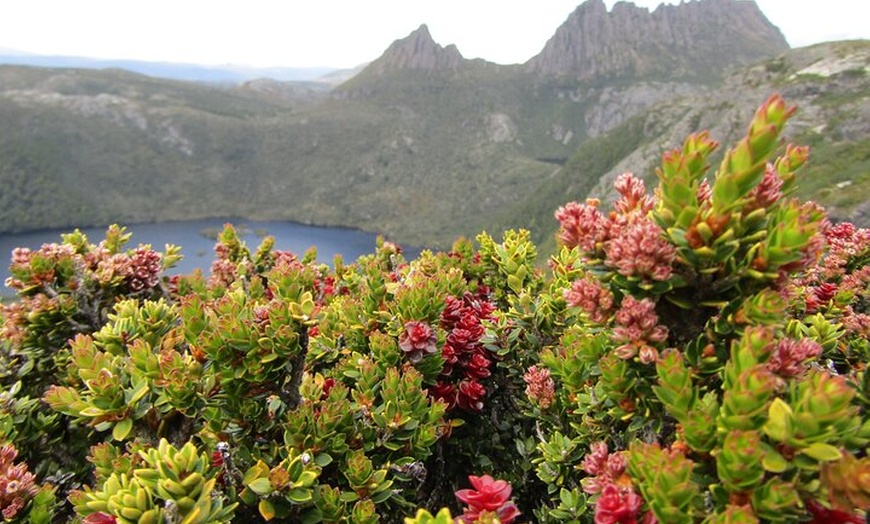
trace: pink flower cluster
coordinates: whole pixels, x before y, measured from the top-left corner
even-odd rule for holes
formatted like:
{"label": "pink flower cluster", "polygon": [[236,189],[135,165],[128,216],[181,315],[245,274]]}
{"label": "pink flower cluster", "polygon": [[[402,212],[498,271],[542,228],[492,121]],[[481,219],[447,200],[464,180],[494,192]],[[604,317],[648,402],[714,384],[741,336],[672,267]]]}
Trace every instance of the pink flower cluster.
{"label": "pink flower cluster", "polygon": [[600,245],[609,237],[609,219],[598,210],[599,200],[595,199],[587,199],[583,205],[575,202],[571,202],[557,209],[555,217],[561,225],[559,235],[561,242],[569,248],[577,246],[584,252],[593,253],[598,250]]}
{"label": "pink flower cluster", "polygon": [[16,517],[29,501],[38,493],[39,489],[35,482],[35,476],[29,472],[26,464],[14,464],[18,453],[14,446],[8,444],[0,447],[0,510],[5,520],[11,520]]}
{"label": "pink flower cluster", "polygon": [[427,323],[418,321],[409,321],[404,325],[404,330],[399,337],[399,346],[408,358],[410,362],[415,364],[420,362],[425,356],[433,354],[437,351],[437,338],[435,332]]}
{"label": "pink flower cluster", "polygon": [[870,266],[863,264],[858,267],[855,263],[870,247],[870,229],[856,228],[853,224],[844,222],[836,224],[824,230],[824,237],[828,249],[818,263],[810,267],[804,276],[794,281],[795,286],[804,286],[803,295],[807,313],[813,313],[827,308],[832,305],[842,307],[842,316],[840,320],[846,329],[861,336],[870,336],[870,316],[865,313],[859,305],[870,300]]}
{"label": "pink flower cluster", "polygon": [[478,381],[490,376],[492,363],[488,352],[481,342],[484,332],[482,321],[490,317],[495,308],[491,302],[478,295],[466,292],[461,299],[449,295],[446,300],[446,306],[441,315],[441,327],[448,331],[445,343],[441,351],[444,363],[438,382],[431,390],[434,396],[444,400],[450,410],[457,406],[463,409],[478,411],[484,406],[482,400],[486,393],[485,387]]}
{"label": "pink flower cluster", "polygon": [[662,235],[662,230],[648,218],[643,218],[630,223],[620,230],[620,234],[607,243],[605,247],[606,256],[605,263],[624,276],[635,276],[653,280],[662,281],[667,280],[671,276],[673,269],[673,263],[676,257],[676,248],[665,240]]}
{"label": "pink flower cluster", "polygon": [[121,282],[126,281],[131,273],[130,258],[126,253],[118,253],[112,254],[107,248],[100,246],[93,251],[85,255],[85,262],[88,268],[92,271],[95,278],[100,284],[105,286]]}
{"label": "pink flower cluster", "polygon": [[595,494],[602,492],[607,485],[614,483],[623,476],[626,467],[625,456],[620,452],[610,454],[607,445],[604,441],[599,441],[590,445],[590,452],[585,456],[580,468],[590,476],[585,478],[581,482],[586,493]]}
{"label": "pink flower cluster", "polygon": [[161,255],[150,248],[150,246],[140,246],[130,256],[130,274],[128,278],[129,287],[131,291],[136,292],[155,287],[159,282],[159,277],[162,270]]}
{"label": "pink flower cluster", "polygon": [[613,305],[614,297],[612,293],[602,285],[600,281],[588,275],[583,278],[579,279],[572,283],[571,289],[564,291],[564,297],[570,306],[582,308],[587,314],[590,321],[597,323],[603,323],[608,319],[611,314]]}
{"label": "pink flower cluster", "polygon": [[654,199],[647,194],[643,181],[627,172],[616,179],[614,186],[621,196],[614,204],[614,212],[607,216],[598,210],[599,200],[589,198],[585,204],[569,203],[557,210],[554,217],[560,222],[560,241],[569,248],[576,246],[588,256],[604,258],[606,264],[625,276],[660,281],[670,279],[677,249],[665,240],[661,229],[647,216],[654,206]]}
{"label": "pink flower cluster", "polygon": [[[632,488],[620,488],[613,484],[605,486],[595,505],[595,513],[594,520],[595,524],[637,524],[638,516],[643,500]],[[644,523],[651,521],[645,518]]]}
{"label": "pink flower cluster", "polygon": [[816,359],[822,354],[822,346],[817,342],[808,338],[797,340],[789,338],[780,339],[766,363],[766,368],[780,377],[798,377],[806,371],[807,361]]}
{"label": "pink flower cluster", "polygon": [[547,409],[552,403],[555,396],[555,383],[551,376],[550,371],[546,368],[539,368],[533,364],[522,377],[527,385],[525,392],[531,402],[543,409]]}
{"label": "pink flower cluster", "polygon": [[618,356],[623,359],[629,359],[638,355],[641,362],[647,364],[655,362],[658,357],[658,350],[650,344],[664,342],[668,336],[668,329],[664,326],[658,324],[658,317],[655,311],[655,303],[647,298],[639,300],[630,295],[626,295],[623,299],[620,309],[616,312],[616,320],[617,324],[613,329],[613,340],[623,343],[615,351]]}
{"label": "pink flower cluster", "polygon": [[625,458],[623,452],[609,453],[605,442],[600,441],[590,445],[590,453],[586,455],[581,467],[590,476],[581,480],[584,492],[591,494],[600,494],[595,505],[595,524],[636,524],[643,500],[634,490],[630,480],[625,472],[626,466]]}
{"label": "pink flower cluster", "polygon": [[640,215],[645,215],[654,208],[654,200],[651,196],[647,194],[644,182],[640,179],[635,177],[630,173],[624,173],[619,175],[614,183],[614,187],[621,196],[614,204],[614,210],[618,213],[624,214],[636,213]]}
{"label": "pink flower cluster", "polygon": [[479,476],[470,475],[469,479],[474,489],[461,489],[455,492],[457,499],[467,505],[463,514],[456,519],[456,523],[471,524],[475,523],[485,516],[497,517],[502,524],[511,524],[520,515],[520,511],[510,497],[512,490],[511,484],[503,480],[496,480],[488,475]]}
{"label": "pink flower cluster", "polygon": [[843,326],[849,331],[857,335],[865,337],[870,337],[870,314],[856,312],[852,306],[846,306],[844,309],[844,313],[841,319]]}
{"label": "pink flower cluster", "polygon": [[[64,244],[51,243],[43,244],[39,250],[33,251],[28,248],[15,248],[12,252],[11,263],[9,268],[11,276],[6,279],[5,285],[13,289],[20,290],[32,286],[52,285],[57,277],[55,268],[60,261],[75,257],[75,252],[71,246]],[[34,257],[51,262],[48,264],[32,264]]]}
{"label": "pink flower cluster", "polygon": [[107,286],[121,284],[126,284],[131,292],[137,292],[153,288],[159,284],[160,275],[162,271],[162,255],[154,251],[147,245],[141,245],[131,253],[113,253],[102,243],[98,246],[84,255],[84,263],[95,279],[102,285]]}

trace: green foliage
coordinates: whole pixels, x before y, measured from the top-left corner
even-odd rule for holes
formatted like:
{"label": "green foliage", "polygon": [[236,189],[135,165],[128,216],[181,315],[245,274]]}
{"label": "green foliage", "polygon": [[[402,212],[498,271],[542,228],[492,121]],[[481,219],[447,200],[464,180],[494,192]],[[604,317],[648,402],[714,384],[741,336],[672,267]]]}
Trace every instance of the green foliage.
{"label": "green foliage", "polygon": [[[27,499],[2,501],[33,522],[225,522],[252,519],[313,523],[450,522],[452,513],[481,522],[532,520],[545,523],[609,521],[710,522],[780,522],[862,517],[870,499],[867,447],[870,440],[867,324],[870,232],[847,224],[828,224],[820,208],[793,199],[807,151],[778,143],[792,108],[774,96],[756,114],[745,138],[727,152],[711,180],[707,178],[713,143],[707,134],[692,135],[679,149],[664,154],[655,198],[631,174],[617,178],[613,209],[604,213],[595,199],[559,208],[561,245],[543,269],[530,232],[518,229],[456,242],[450,252],[426,252],[408,262],[396,245],[380,240],[375,252],[349,264],[338,258],[333,267],[275,249],[272,238],[249,250],[231,226],[219,233],[212,273],[165,278],[176,249],[161,255],[144,246],[125,251],[128,234],[114,226],[97,246],[77,232],[39,250],[13,253],[12,284],[19,298],[1,307],[0,439],[17,447],[5,447],[6,477],[27,480]],[[458,490],[469,478],[477,489]]]}

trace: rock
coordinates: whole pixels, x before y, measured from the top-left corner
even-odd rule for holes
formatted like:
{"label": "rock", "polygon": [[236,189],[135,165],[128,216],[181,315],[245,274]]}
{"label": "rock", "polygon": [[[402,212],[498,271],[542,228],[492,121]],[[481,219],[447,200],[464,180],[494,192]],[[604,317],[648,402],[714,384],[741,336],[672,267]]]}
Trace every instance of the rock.
{"label": "rock", "polygon": [[700,79],[720,77],[729,66],[743,65],[785,51],[789,47],[781,32],[767,20],[754,2],[742,0],[699,0],[682,3],[677,6],[661,5],[653,12],[626,2],[618,2],[609,13],[603,0],[588,0],[575,10],[547,43],[541,52],[524,65],[529,72],[553,76],[570,76],[582,81],[617,77],[673,79],[682,78]]}

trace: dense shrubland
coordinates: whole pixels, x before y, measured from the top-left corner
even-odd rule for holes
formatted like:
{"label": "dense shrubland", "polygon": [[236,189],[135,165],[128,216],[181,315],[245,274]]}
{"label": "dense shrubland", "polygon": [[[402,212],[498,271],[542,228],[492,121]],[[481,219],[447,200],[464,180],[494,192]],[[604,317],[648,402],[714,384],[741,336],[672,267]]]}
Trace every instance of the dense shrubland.
{"label": "dense shrubland", "polygon": [[96,245],[77,232],[39,250],[15,250],[8,284],[19,296],[2,309],[0,376],[0,509],[8,522],[184,523],[274,520],[293,522],[517,522],[861,522],[870,501],[868,334],[870,231],[827,221],[821,207],[791,198],[809,150],[781,144],[781,133],[794,109],[774,95],[759,108],[744,139],[733,145],[712,177],[707,159],[718,146],[703,132],[663,155],[654,194],[629,173],[616,180],[617,200],[609,211],[595,199],[558,208],[560,250],[544,264],[526,230],[457,241],[450,252],[427,252],[407,261],[398,246],[381,240],[373,254],[327,266],[313,256],[276,251],[269,239],[251,251],[229,226],[219,236],[210,273],[168,277],[178,248],[127,247],[129,235],[114,225]]}

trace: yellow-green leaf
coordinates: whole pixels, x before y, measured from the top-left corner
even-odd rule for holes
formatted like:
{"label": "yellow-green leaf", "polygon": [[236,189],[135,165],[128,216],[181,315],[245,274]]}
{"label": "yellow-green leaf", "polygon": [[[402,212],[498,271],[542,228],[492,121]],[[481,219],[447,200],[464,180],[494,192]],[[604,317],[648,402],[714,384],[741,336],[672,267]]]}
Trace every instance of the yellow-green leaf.
{"label": "yellow-green leaf", "polygon": [[113,429],[113,439],[119,441],[123,441],[129,434],[132,429],[133,425],[133,420],[130,418],[126,418],[116,423]]}
{"label": "yellow-green leaf", "polygon": [[248,486],[254,492],[259,495],[267,495],[271,493],[273,489],[268,478],[262,477],[251,482]]}
{"label": "yellow-green leaf", "polygon": [[771,404],[768,410],[768,419],[763,428],[764,433],[772,439],[778,442],[785,442],[790,436],[792,432],[792,412],[791,407],[780,398],[776,398]]}
{"label": "yellow-green leaf", "polygon": [[275,509],[271,502],[265,499],[261,499],[258,506],[259,511],[264,520],[269,521],[275,516]]}
{"label": "yellow-green leaf", "polygon": [[831,461],[840,459],[842,455],[838,448],[829,444],[817,442],[800,451],[805,454],[819,461]]}

